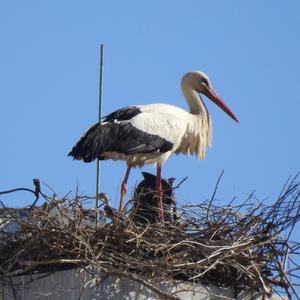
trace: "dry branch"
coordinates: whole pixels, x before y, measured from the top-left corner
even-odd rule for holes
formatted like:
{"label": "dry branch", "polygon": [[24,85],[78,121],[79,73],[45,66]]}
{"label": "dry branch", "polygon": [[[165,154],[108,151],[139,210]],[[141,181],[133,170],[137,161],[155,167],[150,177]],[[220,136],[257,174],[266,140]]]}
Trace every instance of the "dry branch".
{"label": "dry branch", "polygon": [[[5,226],[0,224],[2,238],[0,242],[0,276],[3,281],[8,282],[11,276],[33,272],[48,272],[76,266],[84,269],[95,275],[99,274],[130,278],[143,284],[166,299],[179,299],[174,295],[168,295],[157,288],[155,284],[164,281],[189,281],[194,283],[211,284],[223,287],[232,287],[238,292],[244,290],[256,291],[268,295],[277,290],[285,291],[288,296],[297,294],[292,280],[297,280],[300,267],[294,260],[299,254],[300,243],[290,241],[292,231],[300,218],[300,187],[296,177],[287,183],[274,204],[269,206],[257,201],[253,193],[241,205],[217,206],[215,196],[217,185],[211,199],[194,205],[184,205],[178,209],[179,219],[174,222],[147,224],[143,226],[135,224],[130,217],[130,212],[124,217],[110,207],[107,197],[103,197],[105,204],[103,213],[107,213],[110,223],[95,225],[95,211],[85,209],[83,203],[88,197],[75,196],[72,200],[52,198],[42,195],[49,201],[41,206],[25,210],[25,217],[20,217],[20,210],[3,207],[1,211],[1,220],[17,223],[17,230],[13,232],[5,230]],[[35,184],[35,191],[28,189],[38,199],[40,192],[40,186]],[[148,281],[141,280],[141,276]]]}

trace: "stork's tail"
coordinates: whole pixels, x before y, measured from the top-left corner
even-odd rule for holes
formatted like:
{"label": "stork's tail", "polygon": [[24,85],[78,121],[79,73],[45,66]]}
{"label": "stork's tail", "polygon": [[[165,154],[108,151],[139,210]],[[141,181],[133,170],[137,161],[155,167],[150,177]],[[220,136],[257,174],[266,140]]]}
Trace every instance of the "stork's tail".
{"label": "stork's tail", "polygon": [[90,162],[94,160],[99,157],[99,155],[102,151],[101,152],[102,140],[102,128],[101,124],[97,123],[91,127],[86,131],[77,143],[67,155],[73,157],[73,159],[78,160],[82,160],[85,162]]}

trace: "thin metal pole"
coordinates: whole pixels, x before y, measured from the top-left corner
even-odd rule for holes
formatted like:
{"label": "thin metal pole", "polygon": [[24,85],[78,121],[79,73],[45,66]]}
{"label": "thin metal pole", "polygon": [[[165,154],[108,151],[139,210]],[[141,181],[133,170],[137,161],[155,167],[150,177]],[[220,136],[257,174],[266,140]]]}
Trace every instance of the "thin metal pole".
{"label": "thin metal pole", "polygon": [[[104,52],[104,48],[103,44],[101,44],[100,49],[100,70],[99,89],[99,94],[98,113],[98,120],[99,124],[101,122],[102,110],[102,103],[103,83],[103,62]],[[96,227],[98,222],[99,216],[99,199],[98,197],[100,189],[100,164],[99,159],[97,159],[96,164],[96,201],[95,205],[96,215]]]}

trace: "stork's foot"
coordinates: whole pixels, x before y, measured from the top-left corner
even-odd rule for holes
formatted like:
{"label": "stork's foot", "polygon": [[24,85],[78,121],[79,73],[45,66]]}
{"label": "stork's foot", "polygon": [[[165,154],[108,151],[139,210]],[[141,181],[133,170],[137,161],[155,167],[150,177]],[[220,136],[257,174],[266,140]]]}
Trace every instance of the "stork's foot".
{"label": "stork's foot", "polygon": [[159,211],[160,221],[163,222],[164,222],[164,215],[163,204],[162,199],[163,193],[162,195],[162,190],[156,192],[158,192],[158,205]]}
{"label": "stork's foot", "polygon": [[121,192],[120,201],[119,208],[119,212],[123,212],[123,205],[125,196],[127,192],[127,183],[125,182],[123,182],[121,186]]}
{"label": "stork's foot", "polygon": [[161,222],[165,221],[164,220],[163,202],[163,200],[162,202],[163,194],[162,188],[161,175],[161,166],[159,165],[157,165],[156,183],[156,188],[158,203],[158,207],[160,219]]}
{"label": "stork's foot", "polygon": [[132,167],[127,167],[127,168],[124,178],[122,182],[121,188],[119,208],[119,212],[122,213],[123,211],[123,206],[124,198],[126,194],[127,190],[127,183],[131,168]]}

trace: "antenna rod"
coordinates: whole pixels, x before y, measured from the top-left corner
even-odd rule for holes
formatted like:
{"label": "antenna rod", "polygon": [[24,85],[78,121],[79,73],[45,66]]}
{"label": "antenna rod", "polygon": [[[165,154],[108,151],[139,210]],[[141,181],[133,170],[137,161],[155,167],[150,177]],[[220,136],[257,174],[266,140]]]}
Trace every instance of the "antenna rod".
{"label": "antenna rod", "polygon": [[[98,120],[99,124],[101,122],[102,110],[102,101],[103,81],[103,62],[104,52],[104,48],[103,44],[101,44],[100,49],[100,69],[99,88],[99,94],[98,113]],[[98,198],[100,187],[100,163],[98,158],[96,161],[96,201],[95,205],[96,217],[96,227],[98,222],[99,216],[99,198]]]}

